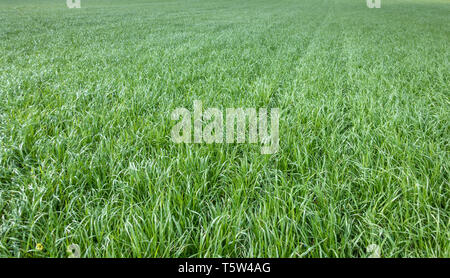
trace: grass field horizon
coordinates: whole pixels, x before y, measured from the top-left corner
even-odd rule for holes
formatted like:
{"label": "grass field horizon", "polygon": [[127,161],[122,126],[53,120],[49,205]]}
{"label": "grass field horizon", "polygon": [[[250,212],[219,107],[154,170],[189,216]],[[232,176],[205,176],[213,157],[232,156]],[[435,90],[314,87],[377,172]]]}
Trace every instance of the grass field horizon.
{"label": "grass field horizon", "polygon": [[[445,0],[381,0],[381,9],[368,9],[365,0],[258,0],[240,1],[167,0],[81,0],[81,9],[68,9],[65,0],[1,0],[0,5],[0,190],[0,257],[67,257],[67,245],[78,244],[83,257],[370,257],[367,247],[374,244],[380,248],[380,257],[450,257],[449,128],[450,113],[449,74],[450,2]],[[204,107],[263,107],[280,109],[279,150],[273,154],[261,154],[258,144],[175,144],[171,139],[171,130],[175,123],[169,115],[179,106],[192,110],[195,99],[202,101]]]}

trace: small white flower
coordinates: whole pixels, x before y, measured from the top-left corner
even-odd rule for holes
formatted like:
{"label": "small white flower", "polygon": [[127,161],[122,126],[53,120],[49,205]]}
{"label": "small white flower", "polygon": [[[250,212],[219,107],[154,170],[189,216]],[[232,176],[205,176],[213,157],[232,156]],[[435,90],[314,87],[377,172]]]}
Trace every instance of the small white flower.
{"label": "small white flower", "polygon": [[368,246],[366,250],[369,255],[368,258],[380,258],[381,253],[380,248],[379,246],[375,244],[372,244]]}
{"label": "small white flower", "polygon": [[69,254],[68,258],[80,258],[81,253],[80,252],[80,247],[76,244],[72,244],[67,247],[67,251]]}

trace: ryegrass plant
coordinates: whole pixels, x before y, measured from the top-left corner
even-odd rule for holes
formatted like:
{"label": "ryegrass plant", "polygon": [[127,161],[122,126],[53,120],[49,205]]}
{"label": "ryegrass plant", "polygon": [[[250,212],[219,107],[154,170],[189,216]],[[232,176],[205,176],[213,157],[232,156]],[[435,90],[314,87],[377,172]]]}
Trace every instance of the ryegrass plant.
{"label": "ryegrass plant", "polygon": [[[381,9],[369,9],[364,0],[187,0],[153,1],[81,0],[81,9],[68,9],[64,0],[1,0],[0,8],[0,257],[66,257],[67,245],[79,244],[82,257],[367,257],[366,247],[372,244],[379,246],[382,257],[450,257],[449,147],[450,131],[449,67],[450,5],[447,0],[383,0]],[[260,155],[260,146],[253,144],[174,144],[169,136],[173,123],[169,114],[177,107],[191,108],[196,99],[211,107],[280,107],[280,150],[274,155]]]}

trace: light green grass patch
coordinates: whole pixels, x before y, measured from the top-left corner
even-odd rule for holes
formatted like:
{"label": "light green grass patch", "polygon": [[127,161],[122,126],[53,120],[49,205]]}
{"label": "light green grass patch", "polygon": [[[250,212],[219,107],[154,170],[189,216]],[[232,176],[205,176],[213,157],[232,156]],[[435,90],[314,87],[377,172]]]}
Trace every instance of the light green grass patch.
{"label": "light green grass patch", "polygon": [[[64,1],[9,0],[0,2],[0,257],[65,257],[67,246],[78,243],[82,257],[368,257],[367,246],[377,244],[382,257],[450,257],[449,139],[450,129],[449,69],[450,7],[449,1],[403,0],[382,0],[382,9],[368,9],[364,0],[347,0],[155,1],[81,0],[81,9],[68,9]],[[170,113],[177,107],[191,108],[196,98],[209,107],[280,107],[280,150],[275,155],[261,155],[259,146],[250,144],[174,144],[170,137],[171,127]],[[39,242],[44,250],[35,250]]]}

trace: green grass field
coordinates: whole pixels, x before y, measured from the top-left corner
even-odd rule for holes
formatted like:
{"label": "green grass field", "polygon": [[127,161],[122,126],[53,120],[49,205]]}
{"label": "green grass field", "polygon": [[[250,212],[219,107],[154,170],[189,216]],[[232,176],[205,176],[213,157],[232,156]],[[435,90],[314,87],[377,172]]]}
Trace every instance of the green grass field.
{"label": "green grass field", "polygon": [[[0,257],[67,257],[66,247],[73,243],[80,245],[81,257],[368,257],[367,247],[373,243],[380,247],[382,257],[450,257],[450,187],[449,183],[450,145],[450,82],[449,78],[450,0],[381,0],[381,9],[368,9],[365,0],[157,0],[81,0],[81,9],[68,9],[64,0],[0,0]],[[170,136],[172,127],[171,112],[178,107],[192,108],[193,100],[202,100],[205,107],[264,107],[280,109],[280,150],[273,155],[262,155],[258,144],[174,144]]]}

